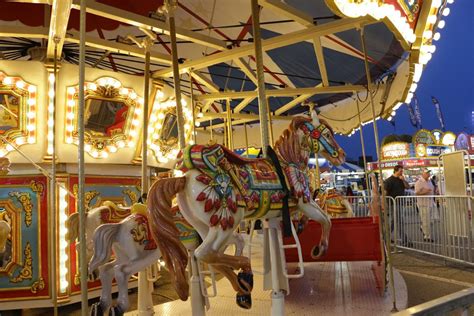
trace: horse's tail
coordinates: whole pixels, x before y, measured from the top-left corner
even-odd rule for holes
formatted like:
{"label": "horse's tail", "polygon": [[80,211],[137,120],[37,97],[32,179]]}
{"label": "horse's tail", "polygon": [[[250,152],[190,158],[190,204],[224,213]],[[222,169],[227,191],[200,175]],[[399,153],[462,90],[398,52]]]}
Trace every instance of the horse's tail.
{"label": "horse's tail", "polygon": [[187,299],[189,294],[189,286],[186,271],[188,257],[186,249],[179,239],[179,230],[176,228],[171,211],[171,204],[174,197],[179,191],[183,190],[186,184],[186,177],[180,177],[178,178],[160,179],[153,184],[149,191],[147,201],[148,210],[152,228],[153,235],[160,249],[167,267],[174,282],[175,289],[180,297],[183,301]]}
{"label": "horse's tail", "polygon": [[[79,217],[80,219],[79,213],[72,213],[67,219],[65,224],[68,230],[65,237],[67,241],[71,243],[75,241],[78,238],[79,234]],[[86,217],[87,219],[87,214]]]}
{"label": "horse's tail", "polygon": [[94,248],[94,252],[89,265],[89,273],[91,273],[106,262],[110,258],[112,251],[112,246],[116,239],[116,236],[119,231],[120,227],[120,223],[112,223],[110,224],[104,224],[98,227],[95,231],[93,237]]}

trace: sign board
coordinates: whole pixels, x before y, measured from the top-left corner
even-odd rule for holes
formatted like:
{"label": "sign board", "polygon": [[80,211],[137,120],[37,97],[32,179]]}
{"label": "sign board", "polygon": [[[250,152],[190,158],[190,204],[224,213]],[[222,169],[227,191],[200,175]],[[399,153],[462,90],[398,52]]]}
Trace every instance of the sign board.
{"label": "sign board", "polygon": [[445,132],[442,137],[442,145],[449,146],[453,146],[455,142],[456,138],[456,135],[452,132]]}
{"label": "sign board", "polygon": [[382,160],[390,160],[408,158],[409,156],[409,145],[408,143],[400,142],[393,142],[383,146],[381,152],[382,150]]}
{"label": "sign board", "polygon": [[436,144],[436,140],[431,131],[424,129],[420,129],[413,137],[413,143],[416,147],[417,144],[434,145]]}
{"label": "sign board", "polygon": [[437,157],[444,153],[451,152],[451,150],[450,146],[433,145],[417,144],[415,148],[415,152],[416,156],[421,158],[426,157]]}
{"label": "sign board", "polygon": [[[381,168],[384,169],[392,169],[397,165],[401,165],[405,168],[409,168],[432,167],[436,167],[438,162],[434,159],[405,159],[407,160],[399,161],[385,161],[381,162]],[[378,163],[376,162],[371,162],[367,164],[367,171],[373,171],[378,169]]]}

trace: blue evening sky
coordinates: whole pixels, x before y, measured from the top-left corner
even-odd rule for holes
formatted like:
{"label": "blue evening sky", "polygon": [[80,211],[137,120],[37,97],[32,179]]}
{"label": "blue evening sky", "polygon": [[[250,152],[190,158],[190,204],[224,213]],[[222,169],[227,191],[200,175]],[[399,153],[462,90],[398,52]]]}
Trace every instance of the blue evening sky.
{"label": "blue evening sky", "polygon": [[[464,131],[474,133],[472,112],[474,108],[474,0],[455,0],[454,4],[449,4],[450,13],[447,17],[443,17],[446,23],[445,27],[439,31],[441,36],[440,40],[433,42],[436,46],[436,51],[424,70],[416,92],[420,106],[423,128],[431,129],[441,128],[430,96],[436,96],[441,106],[447,130],[457,133]],[[377,120],[380,142],[384,136],[391,134],[414,134],[417,130],[411,125],[406,105],[402,105],[397,111],[395,118],[395,127],[386,121]],[[347,153],[348,159],[356,160],[362,154],[359,131],[351,137],[337,136],[337,141]],[[366,155],[372,155],[376,161],[376,154],[373,129],[373,124],[363,127],[366,149]]]}

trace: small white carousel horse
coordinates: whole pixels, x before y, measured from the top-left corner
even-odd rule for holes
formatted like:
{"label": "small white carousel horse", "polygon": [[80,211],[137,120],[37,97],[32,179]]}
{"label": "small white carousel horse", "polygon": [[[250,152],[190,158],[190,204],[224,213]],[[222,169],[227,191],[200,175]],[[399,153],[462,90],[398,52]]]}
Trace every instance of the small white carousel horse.
{"label": "small white carousel horse", "polygon": [[[105,201],[100,207],[93,208],[86,213],[86,241],[87,261],[89,261],[93,253],[93,246],[92,237],[94,232],[99,225],[110,223],[117,223],[126,218],[131,214],[131,207],[120,207],[110,201]],[[69,216],[66,222],[66,227],[68,228],[68,232],[66,236],[66,240],[71,243],[74,242],[79,235],[79,213],[74,213]],[[79,242],[77,242],[75,247],[79,247]]]}
{"label": "small white carousel horse", "polygon": [[11,231],[11,227],[8,223],[7,221],[1,220],[0,221],[0,254],[2,254],[5,252],[6,248],[7,241],[9,237]]}
{"label": "small white carousel horse", "polygon": [[[303,211],[308,217],[322,224],[322,239],[313,256],[319,256],[327,252],[329,235],[331,224],[329,218],[311,198],[309,189],[308,162],[311,153],[317,153],[325,157],[332,163],[338,165],[344,162],[345,154],[335,141],[332,130],[313,113],[313,117],[296,116],[275,145],[275,152],[269,151],[273,159],[244,159],[218,144],[209,146],[193,145],[186,147],[182,152],[181,170],[185,176],[159,180],[153,184],[149,191],[147,200],[153,234],[172,277],[177,293],[182,300],[187,300],[189,287],[186,269],[188,258],[186,250],[180,241],[170,213],[172,199],[176,194],[179,207],[184,217],[198,232],[204,241],[195,251],[196,259],[208,264],[228,278],[236,292],[237,304],[243,308],[251,308],[251,292],[253,285],[253,276],[248,258],[244,256],[234,256],[223,253],[223,249],[242,219],[270,218],[280,216],[286,199],[289,199],[289,209]],[[233,270],[241,270],[237,276]],[[287,192],[286,181],[290,187]]]}
{"label": "small white carousel horse", "polygon": [[317,201],[318,205],[328,214],[333,218],[340,218],[353,217],[353,213],[352,208],[348,200],[345,199],[342,194],[340,194],[335,188],[331,188],[326,190],[321,190],[318,192]]}
{"label": "small white carousel horse", "polygon": [[[151,233],[148,220],[148,216],[145,205],[136,203],[132,206],[130,215],[120,222],[100,225],[94,232],[92,239],[94,251],[89,266],[89,274],[99,269],[99,276],[102,286],[100,301],[92,306],[91,315],[98,316],[109,314],[117,316],[122,315],[129,308],[128,291],[128,282],[131,275],[143,270],[157,261],[162,256]],[[173,224],[178,230],[178,237],[188,250],[194,250],[199,244],[199,237],[197,233],[181,215],[178,208],[173,207]],[[236,253],[240,256],[244,247],[244,240],[239,234],[235,233],[231,241],[236,247]],[[115,276],[118,285],[119,293],[116,306],[112,306],[112,281]],[[113,250],[115,256],[114,260],[109,261]]]}

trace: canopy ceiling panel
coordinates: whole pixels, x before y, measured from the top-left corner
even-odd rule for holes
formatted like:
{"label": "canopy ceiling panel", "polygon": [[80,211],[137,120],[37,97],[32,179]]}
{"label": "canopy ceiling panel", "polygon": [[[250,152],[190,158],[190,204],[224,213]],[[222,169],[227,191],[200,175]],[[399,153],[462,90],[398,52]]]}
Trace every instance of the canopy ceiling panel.
{"label": "canopy ceiling panel", "polygon": [[[329,86],[356,85],[367,85],[362,45],[359,29],[363,26],[370,72],[374,82],[379,117],[387,118],[395,107],[410,97],[409,89],[413,81],[416,65],[420,66],[423,58],[429,60],[425,50],[425,57],[421,48],[431,45],[431,37],[425,37],[426,30],[434,31],[440,10],[446,5],[446,1],[363,0],[360,5],[348,0],[288,0],[277,3],[282,6],[289,6],[300,15],[276,10],[265,0],[259,0],[262,7],[260,15],[264,52],[265,85],[267,89],[311,88],[323,84],[323,78],[327,75]],[[252,91],[256,89],[254,52],[250,4],[248,0],[219,1],[215,0],[180,0],[175,14],[178,34],[178,52],[183,72],[188,71],[188,63],[202,80],[190,79],[189,75],[181,75],[183,93],[190,95],[192,86],[196,95],[224,91]],[[157,38],[152,48],[151,72],[169,85],[173,85],[170,69],[170,42],[166,23],[149,18],[150,12],[156,12],[164,0],[137,1],[133,0],[87,0],[87,66],[95,68],[143,76],[143,52],[136,46],[118,48],[117,36],[133,35],[139,39],[145,36],[138,26],[154,30]],[[48,28],[52,9],[46,4],[8,2],[0,0],[0,51],[4,60],[41,60],[41,50],[45,50],[48,42]],[[313,101],[337,132],[348,133],[358,126],[356,98],[350,91],[340,93],[296,93],[292,96],[269,97],[270,109],[280,115],[292,115],[307,111],[309,107],[300,105],[304,100]],[[78,64],[78,2],[73,0],[62,56],[62,62]],[[235,111],[258,113],[258,102],[256,98],[246,100],[241,98],[230,101]],[[201,102],[200,106],[211,112],[220,112],[226,107],[215,100],[212,106]],[[371,121],[371,112],[362,110],[362,121]],[[217,59],[230,49],[228,57]],[[434,15],[436,19],[428,22],[429,15]],[[232,54],[240,49],[246,52]],[[295,97],[299,102],[289,103]],[[203,122],[202,127],[208,126],[209,122]],[[322,58],[316,58],[320,50]]]}

